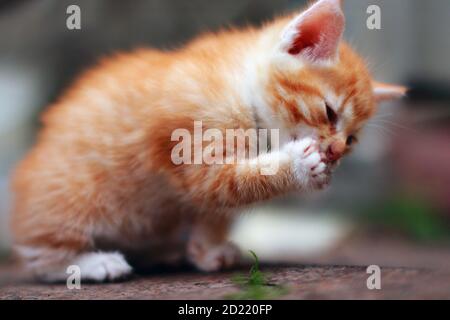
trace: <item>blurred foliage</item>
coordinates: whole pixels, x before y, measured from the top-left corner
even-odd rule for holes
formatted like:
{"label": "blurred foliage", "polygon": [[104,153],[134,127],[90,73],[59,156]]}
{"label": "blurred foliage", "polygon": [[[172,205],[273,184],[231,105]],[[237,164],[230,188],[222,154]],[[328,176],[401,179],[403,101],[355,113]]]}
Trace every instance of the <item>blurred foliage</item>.
{"label": "blurred foliage", "polygon": [[445,224],[444,219],[440,216],[439,211],[434,208],[431,202],[427,201],[420,197],[408,195],[399,195],[391,198],[381,205],[374,206],[368,210],[368,221],[371,225],[376,224],[393,230],[397,230],[408,235],[417,240],[422,241],[450,241],[450,228]]}
{"label": "blurred foliage", "polygon": [[259,268],[259,260],[256,254],[251,250],[250,253],[254,259],[254,263],[248,275],[236,275],[232,280],[235,284],[239,286],[241,290],[237,293],[228,295],[224,298],[235,300],[262,300],[275,299],[288,293],[288,289],[283,286],[272,284],[268,282],[267,277]]}

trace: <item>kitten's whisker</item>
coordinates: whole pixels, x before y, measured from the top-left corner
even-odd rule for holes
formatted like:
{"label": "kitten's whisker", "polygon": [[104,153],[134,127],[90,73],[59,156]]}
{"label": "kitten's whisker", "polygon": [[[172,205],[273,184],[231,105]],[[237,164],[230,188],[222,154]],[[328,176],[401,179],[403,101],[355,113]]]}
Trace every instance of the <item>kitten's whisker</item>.
{"label": "kitten's whisker", "polygon": [[393,131],[388,129],[388,128],[378,125],[374,123],[369,123],[367,126],[367,127],[375,129],[378,129],[375,131],[386,135],[387,135],[391,137],[396,135],[397,133]]}
{"label": "kitten's whisker", "polygon": [[416,132],[416,130],[414,128],[399,124],[389,120],[383,119],[377,119],[377,121],[378,121],[382,124],[391,126],[397,129],[399,129],[412,132]]}
{"label": "kitten's whisker", "polygon": [[372,119],[382,119],[391,118],[396,115],[393,113],[388,113],[390,114],[382,113],[384,114],[379,114],[375,115]]}

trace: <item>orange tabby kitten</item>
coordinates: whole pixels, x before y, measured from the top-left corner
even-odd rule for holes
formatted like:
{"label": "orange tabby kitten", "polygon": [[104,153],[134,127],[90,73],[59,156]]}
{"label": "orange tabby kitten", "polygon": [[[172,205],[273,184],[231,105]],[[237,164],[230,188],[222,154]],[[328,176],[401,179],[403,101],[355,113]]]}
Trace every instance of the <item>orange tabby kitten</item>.
{"label": "orange tabby kitten", "polygon": [[[379,84],[373,81],[363,60],[347,45],[341,41],[345,20],[339,0],[319,0],[300,15],[277,19],[263,27],[204,35],[178,51],[142,50],[108,59],[83,75],[43,117],[44,128],[35,147],[15,172],[13,183],[15,198],[13,225],[18,253],[30,269],[43,280],[56,281],[65,279],[67,265],[79,265],[83,279],[98,281],[120,279],[133,271],[130,265],[139,266],[148,263],[169,263],[186,260],[201,270],[212,271],[231,266],[239,258],[238,249],[226,241],[228,227],[239,208],[291,192],[321,188],[327,183],[331,172],[340,158],[350,150],[359,131],[375,111],[377,102],[402,96],[405,92],[402,87]],[[175,143],[171,137],[175,129],[184,128],[190,131],[199,119],[205,129],[279,129],[280,147],[246,160],[228,164],[174,164],[170,156]],[[265,164],[278,162],[277,174],[262,175],[259,169]]]}

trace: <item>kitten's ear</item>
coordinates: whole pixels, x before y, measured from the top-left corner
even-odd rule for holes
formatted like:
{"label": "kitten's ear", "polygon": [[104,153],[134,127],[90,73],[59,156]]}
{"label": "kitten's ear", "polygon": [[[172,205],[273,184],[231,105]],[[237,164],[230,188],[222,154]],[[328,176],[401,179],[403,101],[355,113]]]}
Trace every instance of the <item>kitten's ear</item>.
{"label": "kitten's ear", "polygon": [[373,81],[372,84],[374,97],[377,102],[381,102],[391,100],[399,99],[406,95],[407,89],[406,87]]}
{"label": "kitten's ear", "polygon": [[319,0],[307,10],[292,20],[282,34],[281,49],[290,54],[296,56],[298,55],[311,61],[321,61],[333,59],[336,57],[340,40],[341,40],[345,26],[345,18],[341,6],[341,0]]}

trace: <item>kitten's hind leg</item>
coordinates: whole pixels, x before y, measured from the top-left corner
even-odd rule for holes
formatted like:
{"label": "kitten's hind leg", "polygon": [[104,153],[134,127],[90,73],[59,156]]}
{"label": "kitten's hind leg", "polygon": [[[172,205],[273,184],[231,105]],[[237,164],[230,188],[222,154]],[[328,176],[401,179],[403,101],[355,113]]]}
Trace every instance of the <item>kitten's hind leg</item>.
{"label": "kitten's hind leg", "polygon": [[66,272],[71,265],[79,268],[81,281],[92,281],[96,282],[113,281],[125,278],[131,274],[132,268],[127,262],[122,254],[117,252],[88,252],[75,255],[61,250],[57,250],[38,248],[23,247],[18,250],[20,255],[24,257],[25,266],[40,280],[46,282],[62,282],[66,281],[70,274]]}
{"label": "kitten's hind leg", "polygon": [[187,259],[197,268],[202,271],[211,272],[232,268],[234,266],[239,262],[241,255],[239,248],[235,245],[227,240],[229,225],[231,221],[227,218],[214,217],[216,218],[214,219],[199,221],[193,227],[187,247]]}

